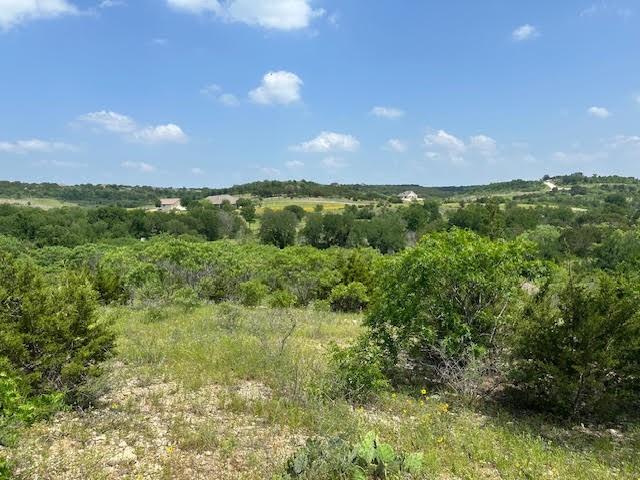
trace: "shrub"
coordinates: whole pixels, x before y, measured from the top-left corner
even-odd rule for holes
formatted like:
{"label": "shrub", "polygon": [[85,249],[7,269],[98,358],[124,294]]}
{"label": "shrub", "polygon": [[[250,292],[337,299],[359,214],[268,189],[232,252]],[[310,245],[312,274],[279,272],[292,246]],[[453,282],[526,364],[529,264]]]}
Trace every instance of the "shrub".
{"label": "shrub", "polygon": [[369,432],[357,445],[351,445],[340,438],[324,439],[309,439],[304,447],[292,456],[287,462],[283,478],[291,480],[296,479],[312,480],[319,479],[352,479],[357,480],[393,478],[419,474],[423,468],[423,457],[422,453],[404,454],[396,453],[391,445],[380,442],[375,432]]}
{"label": "shrub", "polygon": [[531,407],[549,410],[562,415],[574,415],[593,414],[604,417],[614,417],[623,410],[639,406],[640,382],[640,300],[637,288],[624,278],[601,274],[596,278],[588,278],[581,284],[571,278],[558,288],[546,284],[525,309],[513,350],[514,362],[511,377],[514,383],[513,393],[516,399]]}
{"label": "shrub", "polygon": [[332,374],[327,390],[330,395],[342,397],[354,402],[366,403],[375,395],[389,388],[389,382],[384,373],[385,367],[383,351],[367,337],[363,337],[355,345],[345,348],[341,348],[335,345],[330,348],[330,363]]}
{"label": "shrub", "polygon": [[30,262],[0,254],[0,368],[21,384],[26,396],[38,396],[63,391],[68,402],[83,403],[86,399],[83,387],[92,378],[102,374],[101,363],[110,356],[114,345],[114,335],[107,326],[96,318],[97,296],[86,277],[80,274],[68,273],[45,279],[41,272]]}
{"label": "shrub", "polygon": [[248,307],[255,307],[261,303],[268,293],[268,287],[256,279],[239,284],[238,289],[238,297],[241,304]]}
{"label": "shrub", "polygon": [[185,287],[179,289],[173,293],[172,298],[173,303],[177,305],[187,312],[191,311],[198,307],[200,304],[197,293],[193,289]]}
{"label": "shrub", "polygon": [[329,300],[331,307],[334,311],[351,312],[358,312],[363,310],[368,305],[369,301],[367,293],[367,288],[361,282],[353,282],[346,285],[342,284],[335,287],[331,292]]}
{"label": "shrub", "polygon": [[291,308],[295,306],[297,302],[297,298],[294,294],[287,290],[278,290],[273,293],[268,299],[268,303],[271,308]]}
{"label": "shrub", "polygon": [[402,352],[408,362],[415,367],[429,367],[439,360],[433,353],[434,349],[444,351],[450,359],[462,358],[470,352],[481,355],[495,348],[501,338],[506,324],[519,305],[520,289],[520,274],[526,265],[525,258],[529,246],[520,242],[493,241],[468,231],[454,229],[445,233],[437,233],[423,237],[416,247],[384,263],[379,273],[379,280],[374,299],[365,321],[370,328],[375,339],[383,345],[391,363],[395,363]]}
{"label": "shrub", "polygon": [[[5,372],[0,372],[0,445],[9,445],[14,442],[17,429],[22,425],[27,425],[39,420],[47,417],[63,407],[63,394],[59,393],[55,393],[34,397],[27,399],[21,390],[16,379],[9,377]],[[0,462],[0,480],[2,477],[2,465]]]}

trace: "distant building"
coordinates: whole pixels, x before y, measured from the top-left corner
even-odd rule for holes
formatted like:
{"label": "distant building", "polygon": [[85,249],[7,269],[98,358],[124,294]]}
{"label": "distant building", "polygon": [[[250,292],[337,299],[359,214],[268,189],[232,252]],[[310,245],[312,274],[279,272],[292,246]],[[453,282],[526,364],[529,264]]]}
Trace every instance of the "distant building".
{"label": "distant building", "polygon": [[181,211],[187,210],[181,205],[181,200],[178,198],[167,198],[160,200],[160,205],[159,209],[162,211],[172,211],[176,210]]}
{"label": "distant building", "polygon": [[399,194],[398,195],[399,198],[404,202],[414,202],[420,200],[420,198],[415,192],[411,191],[406,191]]}
{"label": "distant building", "polygon": [[223,195],[218,195],[206,197],[206,200],[213,205],[222,205],[226,201],[235,206],[239,198],[231,195],[225,194],[221,194]]}

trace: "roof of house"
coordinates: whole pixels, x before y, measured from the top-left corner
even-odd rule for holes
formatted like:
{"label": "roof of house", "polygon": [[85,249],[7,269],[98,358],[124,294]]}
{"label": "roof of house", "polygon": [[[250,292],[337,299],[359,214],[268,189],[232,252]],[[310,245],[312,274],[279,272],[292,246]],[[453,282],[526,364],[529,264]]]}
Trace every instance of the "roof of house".
{"label": "roof of house", "polygon": [[415,192],[411,191],[406,191],[401,193],[397,195],[401,197],[412,196],[417,196],[417,194]]}
{"label": "roof of house", "polygon": [[163,199],[160,199],[161,206],[162,205],[179,205],[182,203],[181,202],[180,198],[167,198]]}
{"label": "roof of house", "polygon": [[215,205],[220,205],[225,201],[227,201],[232,204],[238,203],[237,202],[239,198],[231,195],[225,194],[221,194],[223,195],[216,195],[207,197],[206,200]]}

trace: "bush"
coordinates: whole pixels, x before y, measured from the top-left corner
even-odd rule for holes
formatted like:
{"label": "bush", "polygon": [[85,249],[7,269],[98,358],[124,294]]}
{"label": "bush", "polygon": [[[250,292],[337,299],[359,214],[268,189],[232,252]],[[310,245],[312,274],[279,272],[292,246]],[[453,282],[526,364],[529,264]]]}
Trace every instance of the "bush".
{"label": "bush", "polygon": [[350,401],[366,403],[375,395],[388,389],[389,383],[384,373],[385,368],[383,351],[367,337],[363,337],[355,345],[345,348],[341,348],[335,345],[331,347],[330,353],[331,381],[327,388],[329,395],[343,397]]}
{"label": "bush", "polygon": [[115,337],[106,324],[96,319],[97,296],[85,276],[74,273],[67,273],[47,278],[31,263],[21,259],[17,260],[0,253],[0,368],[21,384],[26,397],[35,397],[62,391],[69,402],[83,404],[86,400],[84,387],[90,379],[102,375],[101,363],[110,356],[114,346]]}
{"label": "bush", "polygon": [[[64,394],[56,393],[34,397],[28,399],[21,390],[16,379],[9,377],[5,372],[0,372],[0,445],[10,445],[14,443],[17,430],[20,426],[29,424],[49,416],[63,407]],[[2,464],[0,460],[0,480],[2,477]]]}
{"label": "bush", "polygon": [[463,358],[470,352],[479,356],[496,348],[512,315],[520,305],[520,275],[526,265],[525,256],[528,250],[527,245],[520,242],[493,241],[468,231],[456,230],[424,236],[416,247],[384,263],[379,273],[379,282],[366,321],[375,339],[383,345],[391,363],[395,363],[401,354],[414,367],[433,367],[439,358],[433,355],[434,349],[445,352],[449,359]]}
{"label": "bush", "polygon": [[572,278],[557,288],[547,284],[526,307],[513,350],[514,362],[511,377],[514,383],[513,393],[516,399],[526,405],[564,415],[596,415],[600,417],[614,417],[622,411],[639,407],[640,381],[640,300],[637,287],[624,278],[601,274],[596,278],[588,278],[580,284]]}
{"label": "bush", "polygon": [[192,311],[200,305],[197,293],[193,289],[185,287],[179,289],[173,293],[172,298],[173,303],[179,306],[186,312]]}
{"label": "bush", "polygon": [[346,285],[342,284],[335,287],[331,292],[329,300],[331,307],[334,311],[351,312],[360,312],[369,304],[369,298],[367,294],[367,288],[361,282],[353,282]]}
{"label": "bush", "polygon": [[268,293],[268,287],[256,279],[239,284],[238,289],[238,299],[241,304],[248,307],[254,307],[259,305]]}
{"label": "bush", "polygon": [[271,295],[268,300],[268,303],[271,308],[291,308],[295,306],[297,302],[297,299],[295,295],[287,290],[278,290]]}
{"label": "bush", "polygon": [[305,447],[301,449],[288,460],[283,478],[288,480],[299,479],[310,480],[339,479],[363,479],[406,478],[410,475],[420,474],[423,468],[423,457],[422,453],[404,454],[397,454],[391,445],[380,442],[375,432],[369,432],[357,445],[351,445],[340,438],[324,439],[309,439]]}

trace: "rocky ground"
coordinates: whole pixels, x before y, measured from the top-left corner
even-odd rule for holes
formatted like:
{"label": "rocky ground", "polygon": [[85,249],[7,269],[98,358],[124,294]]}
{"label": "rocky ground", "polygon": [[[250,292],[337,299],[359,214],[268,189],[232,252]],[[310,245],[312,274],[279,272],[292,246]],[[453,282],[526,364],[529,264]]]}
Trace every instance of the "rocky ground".
{"label": "rocky ground", "polygon": [[232,387],[211,385],[193,392],[170,382],[144,382],[126,374],[121,368],[112,390],[100,398],[95,408],[84,412],[62,412],[51,421],[34,426],[20,441],[19,447],[8,452],[17,478],[34,480],[137,479],[247,479],[270,478],[296,448],[304,442],[304,438],[283,428],[265,424],[260,418],[232,412],[228,402],[262,399],[270,395],[269,388],[257,383],[244,382]]}

